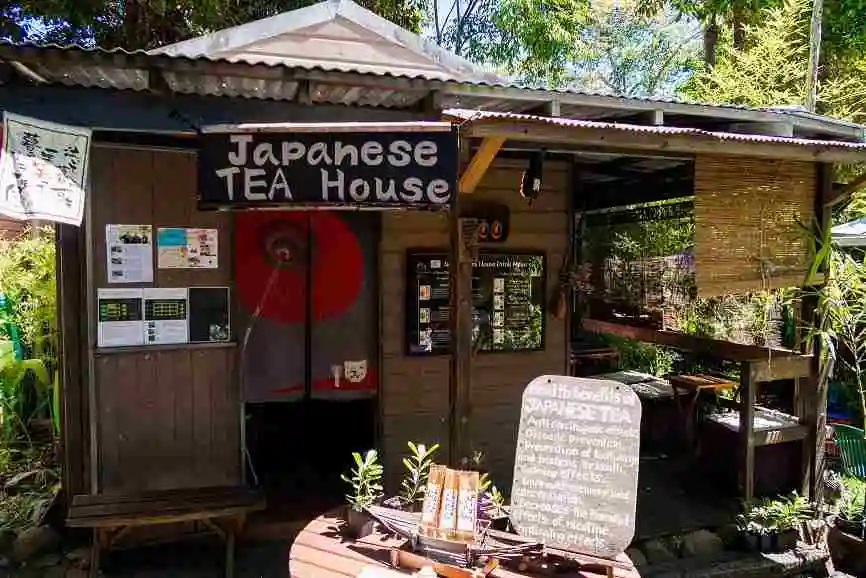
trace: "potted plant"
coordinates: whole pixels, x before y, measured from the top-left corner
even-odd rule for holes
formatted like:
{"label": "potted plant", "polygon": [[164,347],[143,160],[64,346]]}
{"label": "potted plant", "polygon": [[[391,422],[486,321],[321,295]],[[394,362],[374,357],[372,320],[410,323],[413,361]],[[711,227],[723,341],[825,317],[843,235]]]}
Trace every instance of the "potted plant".
{"label": "potted plant", "polygon": [[801,525],[811,517],[811,508],[809,502],[795,492],[786,497],[782,497],[772,501],[770,505],[770,512],[772,523],[775,529],[775,551],[780,552],[794,549],[800,536]]}
{"label": "potted plant", "polygon": [[769,551],[771,547],[771,535],[772,529],[767,501],[759,501],[743,505],[743,512],[737,516],[737,525],[744,542],[748,550],[759,552]]}
{"label": "potted plant", "polygon": [[406,470],[406,474],[401,484],[400,494],[388,499],[384,504],[398,509],[412,511],[418,511],[422,505],[426,490],[430,467],[433,462],[433,456],[438,449],[440,444],[434,444],[428,448],[423,444],[417,444],[410,441],[407,445],[410,451],[410,456],[403,458],[403,464]]}
{"label": "potted plant", "polygon": [[847,477],[842,480],[842,490],[838,505],[838,511],[835,521],[835,526],[841,531],[854,536],[863,537],[864,527],[866,523],[864,516],[864,510],[866,499],[866,482],[852,477]]}
{"label": "potted plant", "polygon": [[510,518],[505,506],[505,498],[495,485],[491,485],[488,490],[484,492],[481,502],[481,517],[489,520],[491,529],[505,531],[510,531]]}
{"label": "potted plant", "polygon": [[351,492],[346,495],[347,502],[346,513],[346,525],[345,530],[348,536],[355,539],[365,537],[373,532],[373,520],[365,510],[382,496],[382,481],[383,467],[379,462],[377,450],[370,449],[364,456],[357,452],[353,452],[354,467],[350,471],[349,475],[344,474],[340,476],[351,488]]}
{"label": "potted plant", "polygon": [[795,548],[799,535],[799,529],[802,523],[810,518],[810,507],[808,502],[802,497],[793,492],[790,496],[773,499],[764,499],[745,504],[743,513],[739,515],[737,520],[739,529],[748,549],[753,551],[769,553],[789,550]]}

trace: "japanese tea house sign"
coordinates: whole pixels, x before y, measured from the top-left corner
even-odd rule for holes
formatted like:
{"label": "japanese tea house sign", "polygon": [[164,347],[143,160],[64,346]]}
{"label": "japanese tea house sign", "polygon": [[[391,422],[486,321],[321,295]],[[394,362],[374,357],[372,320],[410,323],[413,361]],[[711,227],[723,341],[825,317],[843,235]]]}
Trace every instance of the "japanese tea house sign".
{"label": "japanese tea house sign", "polygon": [[457,130],[448,122],[412,122],[408,123],[327,123],[210,126],[201,130],[199,155],[199,208],[247,208],[273,206],[308,205],[355,208],[413,207],[435,209],[449,207],[457,191],[458,149]]}

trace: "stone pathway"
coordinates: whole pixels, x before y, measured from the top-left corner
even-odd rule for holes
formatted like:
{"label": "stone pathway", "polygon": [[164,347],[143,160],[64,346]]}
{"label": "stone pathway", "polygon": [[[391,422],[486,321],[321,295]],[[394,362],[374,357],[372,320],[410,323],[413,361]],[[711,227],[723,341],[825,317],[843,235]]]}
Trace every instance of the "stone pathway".
{"label": "stone pathway", "polygon": [[719,492],[714,489],[689,457],[668,458],[654,457],[642,457],[640,463],[637,504],[636,540],[644,540],[672,534],[683,534],[697,529],[720,527],[733,521],[738,507],[736,500],[722,500]]}
{"label": "stone pathway", "polygon": [[[113,552],[104,560],[102,578],[224,578],[223,562],[225,549],[218,541],[207,539],[196,539],[175,544],[163,545]],[[288,578],[288,557],[290,542],[273,540],[237,544],[235,578]],[[87,571],[68,556],[40,557],[23,568],[0,570],[0,578],[87,578]]]}

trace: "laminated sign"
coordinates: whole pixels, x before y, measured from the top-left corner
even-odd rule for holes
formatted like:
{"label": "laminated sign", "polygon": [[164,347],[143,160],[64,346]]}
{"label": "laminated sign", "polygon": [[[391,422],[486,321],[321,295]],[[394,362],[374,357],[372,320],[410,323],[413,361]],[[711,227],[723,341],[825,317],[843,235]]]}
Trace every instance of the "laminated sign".
{"label": "laminated sign", "polygon": [[548,375],[533,379],[523,393],[512,493],[512,521],[518,534],[553,547],[612,559],[624,551],[633,539],[635,524],[641,409],[639,398],[628,386],[612,381]]}
{"label": "laminated sign", "polygon": [[79,226],[82,222],[91,135],[91,130],[58,124],[17,115],[6,112],[4,118],[2,157],[0,161],[0,214],[19,220],[43,220]]}

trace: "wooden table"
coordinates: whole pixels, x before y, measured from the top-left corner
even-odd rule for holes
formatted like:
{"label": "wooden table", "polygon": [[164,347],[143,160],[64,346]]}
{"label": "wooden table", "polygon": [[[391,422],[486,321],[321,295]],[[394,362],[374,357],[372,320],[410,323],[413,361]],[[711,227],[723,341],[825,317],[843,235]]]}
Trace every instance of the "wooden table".
{"label": "wooden table", "polygon": [[[409,576],[409,572],[393,569],[390,564],[391,550],[404,544],[405,540],[392,538],[377,532],[358,541],[350,541],[342,537],[340,530],[342,522],[337,512],[330,512],[310,522],[296,537],[290,549],[289,569],[291,578],[354,578],[358,576],[365,578],[401,578]],[[615,563],[613,574],[616,578],[640,578],[627,556],[622,553]],[[582,570],[574,573],[557,575],[563,578],[600,578],[605,576],[604,572]],[[493,572],[494,578],[522,578],[522,574],[500,567]],[[596,559],[587,556],[575,556],[590,565]]]}
{"label": "wooden table", "polygon": [[823,436],[821,412],[821,390],[826,393],[825,384],[819,383],[816,360],[811,356],[788,350],[733,343],[670,331],[624,325],[608,321],[584,318],[581,323],[582,329],[593,333],[609,334],[710,356],[715,359],[740,363],[739,392],[740,403],[728,404],[740,414],[739,448],[740,470],[740,493],[742,498],[748,500],[754,496],[755,439],[754,422],[756,396],[759,384],[779,380],[794,380],[797,416],[808,429],[808,437],[802,445],[804,469],[801,473],[801,491],[821,493],[820,467],[804,467],[810,464],[818,464],[816,449],[822,446],[816,441]]}

